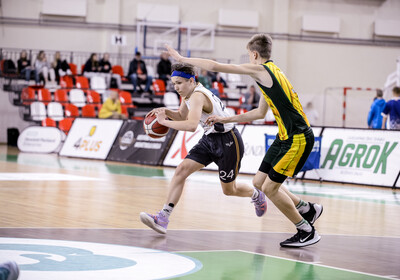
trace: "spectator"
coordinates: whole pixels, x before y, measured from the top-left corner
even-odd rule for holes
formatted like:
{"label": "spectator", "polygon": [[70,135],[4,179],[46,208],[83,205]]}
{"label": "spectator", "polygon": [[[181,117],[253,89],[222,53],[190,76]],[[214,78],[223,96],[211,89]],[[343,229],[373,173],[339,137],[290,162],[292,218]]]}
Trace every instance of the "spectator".
{"label": "spectator", "polygon": [[160,79],[164,81],[166,87],[171,75],[171,63],[169,59],[169,56],[167,52],[162,52],[161,54],[159,63],[157,65],[157,71],[159,78]]}
{"label": "spectator", "polygon": [[47,60],[45,52],[42,49],[38,54],[35,63],[35,78],[36,84],[40,84],[40,77],[41,75],[44,79],[44,83],[47,85],[49,76],[50,76],[50,81],[53,82],[55,81],[55,75],[54,71],[50,71],[51,67],[51,66]]}
{"label": "spectator", "polygon": [[117,91],[112,90],[109,97],[106,100],[103,104],[100,110],[99,114],[99,118],[106,119],[126,119],[125,115],[121,113],[121,104],[119,99],[119,95]]}
{"label": "spectator", "polygon": [[259,100],[259,96],[257,93],[254,85],[251,85],[249,88],[249,92],[245,93],[241,98],[243,98],[243,102],[240,106],[240,108],[243,108],[247,110],[248,111],[252,110],[252,109],[257,107]]}
{"label": "spectator", "polygon": [[400,130],[400,87],[394,87],[392,91],[394,97],[386,103],[384,108],[382,112],[383,119],[382,120],[382,129],[385,129],[385,127],[388,116],[390,116],[389,123],[389,129]]}
{"label": "spectator", "polygon": [[60,79],[61,76],[70,75],[72,74],[69,65],[67,61],[61,59],[61,55],[59,51],[57,51],[54,56],[54,60],[52,64],[52,67],[54,70],[57,83],[59,83]]}
{"label": "spectator", "polygon": [[90,57],[86,62],[83,69],[83,74],[86,72],[98,72],[102,69],[101,68],[98,61],[97,54],[93,53],[90,56]]}
{"label": "spectator", "polygon": [[0,280],[17,280],[19,276],[19,268],[16,262],[12,261],[8,261],[10,262],[1,263],[0,266]]}
{"label": "spectator", "polygon": [[144,92],[149,94],[150,90],[150,86],[152,82],[152,77],[148,75],[147,76],[147,71],[145,62],[141,59],[141,55],[140,51],[135,53],[135,57],[131,62],[129,67],[128,76],[128,77],[131,81],[133,85],[133,92],[136,93],[138,84],[143,83],[147,84],[146,85]]}
{"label": "spectator", "polygon": [[18,72],[22,75],[24,76],[26,81],[29,82],[31,75],[32,72],[33,74],[35,70],[34,69],[31,65],[31,61],[27,58],[27,54],[26,50],[22,50],[20,54],[20,57],[17,62],[18,66]]}
{"label": "spectator", "polygon": [[226,88],[227,88],[227,84],[225,80],[222,78],[220,73],[218,72],[212,72],[211,76],[212,78],[212,82],[217,82],[222,83],[223,87]]}
{"label": "spectator", "polygon": [[[112,66],[109,60],[109,53],[104,53],[103,57],[100,61],[99,63],[100,67],[100,72],[105,76],[106,80],[107,87],[109,88],[113,87],[114,88],[121,88],[121,76],[118,74],[114,74],[110,71],[112,71]],[[112,86],[111,83],[114,78],[116,85]]]}
{"label": "spectator", "polygon": [[380,129],[382,128],[382,114],[381,114],[386,103],[384,99],[383,98],[383,94],[382,90],[378,89],[376,93],[376,97],[375,97],[370,109],[367,120],[368,126],[369,128]]}
{"label": "spectator", "polygon": [[317,120],[318,122],[319,115],[317,111],[314,107],[312,102],[311,101],[307,103],[305,109],[304,107],[304,112],[311,126],[317,125],[316,124]]}
{"label": "spectator", "polygon": [[209,90],[215,95],[219,97],[219,93],[218,90],[212,87],[212,83],[211,78],[208,74],[208,71],[202,69],[200,73],[200,75],[198,75],[198,79],[199,83],[201,83],[205,88]]}

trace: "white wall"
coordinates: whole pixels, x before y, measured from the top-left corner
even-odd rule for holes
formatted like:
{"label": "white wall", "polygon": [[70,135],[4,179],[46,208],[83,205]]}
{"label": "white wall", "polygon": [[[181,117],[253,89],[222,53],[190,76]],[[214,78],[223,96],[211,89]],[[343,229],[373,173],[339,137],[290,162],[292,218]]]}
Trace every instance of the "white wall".
{"label": "white wall", "polygon": [[[313,100],[322,117],[323,93],[327,87],[349,86],[354,87],[382,87],[388,74],[394,71],[396,59],[400,56],[400,47],[386,47],[321,43],[275,39],[273,47],[273,59],[287,75],[298,92],[303,103]],[[258,29],[235,29],[241,31],[264,32],[301,35],[301,19],[303,15],[323,15],[340,17],[341,23],[340,34],[331,36],[341,38],[372,39],[373,24],[376,19],[396,19],[400,13],[400,1],[394,0],[250,0],[205,0],[199,1],[169,0],[168,4],[180,6],[181,23],[197,23],[216,24],[218,20],[218,12],[219,8],[258,11],[260,19]],[[124,53],[133,53],[136,43],[135,28],[130,31],[121,31],[102,28],[78,28],[58,26],[21,25],[4,24],[0,26],[0,47],[44,49],[51,50]],[[83,20],[88,23],[119,24],[135,26],[138,2],[166,4],[161,0],[87,0],[87,17]],[[215,41],[215,50],[211,52],[192,52],[193,56],[227,59],[231,59],[234,63],[239,63],[242,55],[246,54],[245,47],[250,35],[243,37],[234,37],[216,36]],[[41,0],[3,0],[0,14],[7,18],[40,19]],[[326,116],[329,125],[341,125],[341,111],[342,92],[338,91],[333,97],[329,105],[334,107],[335,117]],[[119,33],[127,36],[127,45],[123,47],[112,46],[110,42],[111,34]],[[369,107],[371,100],[368,95],[364,100],[360,100],[360,106]],[[380,40],[400,40],[399,38],[376,38]],[[215,26],[219,30],[229,30],[229,27]],[[348,111],[349,115],[358,113]]]}

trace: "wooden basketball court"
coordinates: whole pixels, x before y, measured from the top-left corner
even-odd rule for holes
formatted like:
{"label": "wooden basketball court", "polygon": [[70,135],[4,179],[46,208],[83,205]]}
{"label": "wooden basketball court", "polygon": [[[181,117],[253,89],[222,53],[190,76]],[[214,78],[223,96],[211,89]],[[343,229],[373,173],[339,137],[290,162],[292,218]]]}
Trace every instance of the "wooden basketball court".
{"label": "wooden basketball court", "polygon": [[[322,238],[319,243],[300,249],[280,248],[279,242],[293,235],[296,229],[269,201],[267,214],[259,219],[255,214],[250,199],[223,196],[216,172],[203,171],[192,175],[188,180],[182,198],[172,214],[167,234],[161,235],[149,229],[140,222],[139,213],[143,211],[154,213],[160,210],[164,203],[168,183],[175,169],[60,157],[53,155],[19,153],[17,149],[1,145],[0,153],[0,262],[12,258],[21,266],[21,279],[56,279],[53,273],[57,273],[57,279],[326,279],[400,279],[400,194],[397,190],[328,183],[289,181],[286,186],[305,200],[323,204],[324,212],[315,225]],[[178,268],[175,264],[165,265],[164,253],[169,252],[193,263],[193,267],[175,274],[141,274],[139,270],[130,270],[142,264],[141,257],[150,256],[143,253],[130,263],[116,252],[113,260],[97,268],[90,266],[84,269],[76,263],[66,261],[80,253],[65,253],[66,247],[93,252],[93,244],[113,249],[103,249],[101,256],[117,248],[143,250],[152,249],[151,264],[142,271],[155,272]],[[250,183],[253,176],[240,175],[238,179]],[[107,270],[107,264],[115,265]],[[86,263],[82,258],[78,263]]]}

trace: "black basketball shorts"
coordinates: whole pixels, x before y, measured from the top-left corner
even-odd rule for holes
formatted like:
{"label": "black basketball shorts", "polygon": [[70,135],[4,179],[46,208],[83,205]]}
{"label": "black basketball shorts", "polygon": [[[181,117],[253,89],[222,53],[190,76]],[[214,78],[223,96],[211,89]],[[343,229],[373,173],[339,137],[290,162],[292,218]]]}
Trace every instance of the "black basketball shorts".
{"label": "black basketball shorts", "polygon": [[206,166],[214,161],[219,169],[219,176],[221,181],[227,183],[234,181],[239,171],[242,157],[243,157],[244,149],[243,141],[240,134],[236,128],[234,128],[230,131],[225,133],[212,133],[208,135],[204,135],[194,147],[189,152],[186,158],[193,160]]}

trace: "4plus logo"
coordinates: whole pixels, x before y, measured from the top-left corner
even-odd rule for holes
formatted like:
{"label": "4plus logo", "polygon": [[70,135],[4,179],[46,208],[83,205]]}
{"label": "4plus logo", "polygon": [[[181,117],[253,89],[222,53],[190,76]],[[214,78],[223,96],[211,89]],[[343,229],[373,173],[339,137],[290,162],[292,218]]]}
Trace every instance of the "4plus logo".
{"label": "4plus logo", "polygon": [[180,158],[183,159],[188,155],[186,154],[188,154],[186,145],[194,136],[200,132],[200,131],[198,128],[192,135],[186,139],[187,133],[188,132],[184,131],[183,134],[181,146],[180,148],[176,150],[177,151],[173,153],[172,158],[173,160],[180,152]]}

